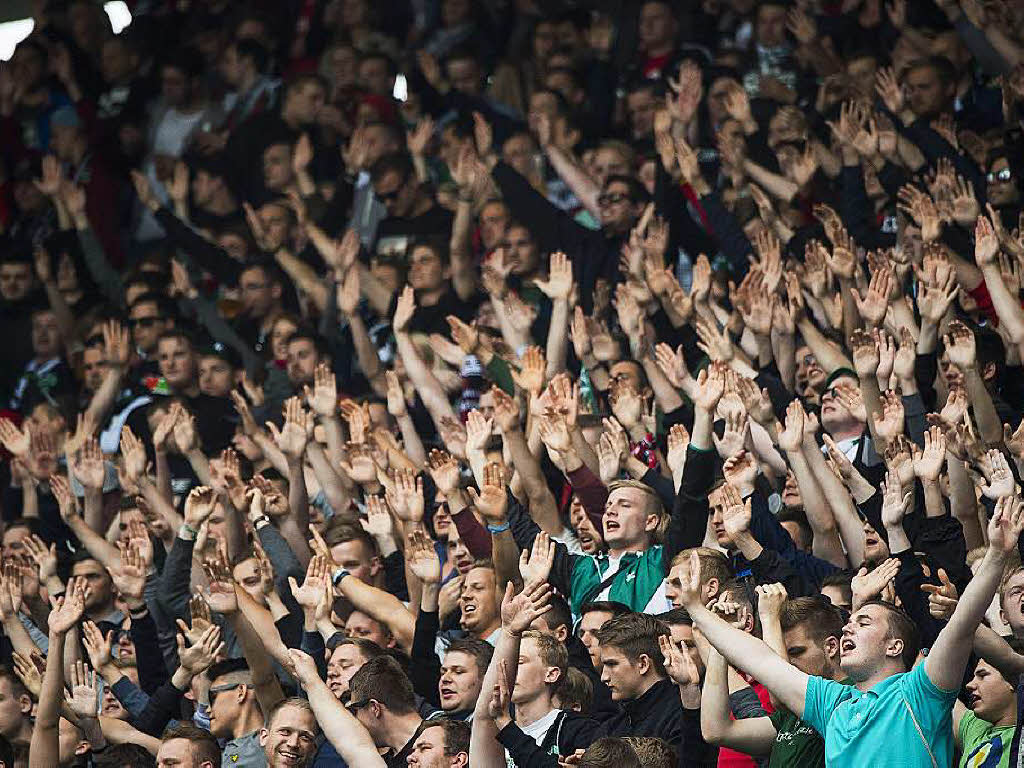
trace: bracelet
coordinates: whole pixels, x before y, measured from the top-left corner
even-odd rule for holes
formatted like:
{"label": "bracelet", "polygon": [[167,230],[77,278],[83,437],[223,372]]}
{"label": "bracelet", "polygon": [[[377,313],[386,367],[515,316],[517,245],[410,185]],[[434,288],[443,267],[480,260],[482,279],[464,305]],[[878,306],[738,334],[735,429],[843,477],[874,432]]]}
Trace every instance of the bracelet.
{"label": "bracelet", "polygon": [[190,534],[193,538],[197,537],[198,531],[186,523],[182,523],[180,530]]}
{"label": "bracelet", "polygon": [[494,525],[488,524],[486,527],[490,533],[495,534],[507,531],[510,529],[510,524],[507,520],[506,522],[500,525]]}
{"label": "bracelet", "polygon": [[260,530],[261,523],[270,524],[270,519],[265,513],[255,518],[252,522],[252,524],[255,530]]}
{"label": "bracelet", "polygon": [[350,575],[348,570],[344,568],[337,568],[332,575],[332,582],[335,586],[339,585],[346,576]]}

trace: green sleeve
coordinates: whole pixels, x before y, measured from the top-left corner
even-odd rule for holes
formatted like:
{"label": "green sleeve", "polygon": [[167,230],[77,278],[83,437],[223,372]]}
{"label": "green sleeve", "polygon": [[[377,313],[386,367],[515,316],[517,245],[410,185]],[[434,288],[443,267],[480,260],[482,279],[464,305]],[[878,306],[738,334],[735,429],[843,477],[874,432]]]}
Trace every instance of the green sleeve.
{"label": "green sleeve", "polygon": [[511,396],[515,396],[515,385],[507,361],[495,354],[485,368],[491,380],[501,389]]}

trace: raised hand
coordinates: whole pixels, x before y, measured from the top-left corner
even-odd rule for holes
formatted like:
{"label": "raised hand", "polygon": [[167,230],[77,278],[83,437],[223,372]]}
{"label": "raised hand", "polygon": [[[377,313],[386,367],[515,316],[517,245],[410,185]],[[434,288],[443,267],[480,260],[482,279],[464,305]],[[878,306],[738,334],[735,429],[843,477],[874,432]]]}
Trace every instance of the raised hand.
{"label": "raised hand", "polygon": [[185,524],[195,531],[207,520],[214,510],[216,503],[216,498],[212,488],[204,486],[198,486],[190,491],[185,503],[184,518]]}
{"label": "raised hand", "polygon": [[955,585],[951,583],[945,570],[941,568],[936,572],[941,584],[922,584],[919,589],[928,594],[929,612],[932,617],[941,621],[948,621],[952,615],[958,603],[958,591]]}
{"label": "raised hand", "polygon": [[131,604],[138,605],[142,600],[149,567],[137,546],[131,543],[127,546],[122,545],[120,563],[110,570],[111,575],[114,585],[125,599]]}
{"label": "raised hand", "polygon": [[223,552],[217,552],[215,556],[203,562],[203,568],[210,586],[205,596],[211,610],[226,615],[236,612],[238,608],[235,586],[226,556]]}
{"label": "raised hand", "polygon": [[449,453],[434,449],[428,456],[428,465],[431,476],[439,493],[447,497],[458,489],[461,474],[459,464]]}
{"label": "raised hand", "polygon": [[501,730],[511,722],[511,717],[509,709],[511,698],[511,687],[508,681],[509,676],[506,661],[501,658],[498,668],[498,681],[494,686],[488,704],[488,716],[495,721],[495,727]]}
{"label": "raised hand", "polygon": [[901,525],[904,518],[912,506],[914,496],[912,488],[904,493],[904,487],[897,471],[891,469],[887,472],[886,477],[881,486],[883,501],[881,512],[881,517],[883,524],[886,528],[895,528]]}
{"label": "raised hand", "polygon": [[423,520],[425,501],[424,503],[423,480],[412,469],[404,468],[396,471],[394,477],[394,488],[388,490],[388,499],[397,516],[402,520],[409,523],[419,523]]}
{"label": "raised hand", "polygon": [[900,561],[895,558],[889,558],[869,572],[866,567],[862,567],[852,580],[853,604],[853,609],[857,610],[863,603],[876,598],[890,582],[894,580],[900,570]]}
{"label": "raised hand", "polygon": [[803,429],[805,413],[799,400],[794,399],[787,408],[784,429],[778,433],[778,445],[781,450],[789,452],[799,451],[803,442]]}
{"label": "raised hand", "polygon": [[87,490],[101,491],[104,485],[105,467],[103,455],[98,442],[95,438],[87,438],[73,459],[72,468],[75,477],[82,485]]}
{"label": "raised hand", "polygon": [[543,352],[539,346],[529,346],[524,352],[520,361],[520,367],[518,371],[514,368],[510,369],[513,379],[520,389],[533,394],[539,393],[543,387],[545,378],[546,364]]}
{"label": "raised hand", "polygon": [[762,620],[769,618],[778,618],[782,607],[788,596],[785,586],[779,582],[768,584],[758,585],[755,589],[758,598],[757,603],[757,610]]}
{"label": "raised hand", "polygon": [[572,263],[564,252],[556,251],[551,254],[548,277],[546,281],[534,280],[535,285],[547,296],[553,300],[567,300],[572,290],[573,280],[573,274]]}
{"label": "raised hand", "polygon": [[271,422],[265,423],[277,446],[288,459],[297,462],[302,460],[306,445],[311,431],[312,421],[310,414],[302,407],[301,398],[294,397],[289,399],[285,402],[284,411],[285,421],[283,426],[280,430]]}
{"label": "raised hand", "polygon": [[78,716],[82,718],[96,718],[99,711],[101,685],[97,682],[96,672],[87,668],[82,661],[76,661],[70,668],[69,682],[71,691],[64,693],[65,701],[71,710]]}
{"label": "raised hand", "polygon": [[542,531],[535,537],[530,553],[523,550],[520,556],[519,570],[525,584],[546,582],[553,564],[556,547],[548,534]]}
{"label": "raised hand", "polygon": [[503,468],[495,462],[490,462],[484,468],[484,482],[479,493],[472,487],[467,488],[473,505],[489,525],[501,525],[506,521],[507,498]]}
{"label": "raised hand", "polygon": [[744,503],[739,492],[733,485],[727,483],[720,488],[724,508],[722,514],[723,524],[726,534],[733,540],[747,532],[750,526],[752,517],[751,502],[750,497]]}
{"label": "raised hand", "polygon": [[366,532],[379,541],[392,541],[394,536],[394,524],[386,505],[381,496],[370,495],[366,497],[367,507],[367,519],[360,519],[360,524]]}
{"label": "raised hand", "polygon": [[994,550],[1004,557],[1015,549],[1022,530],[1024,526],[1024,503],[1016,496],[1003,496],[997,501],[994,513],[990,519],[987,530],[990,550]]}
{"label": "raised hand", "polygon": [[312,391],[306,386],[304,392],[308,404],[318,416],[328,418],[337,415],[337,388],[335,375],[328,365],[322,362],[318,364],[314,372],[314,386]]}
{"label": "raised hand", "polygon": [[30,432],[26,429],[22,430],[15,426],[12,421],[6,418],[0,418],[0,441],[7,450],[15,456],[21,458],[25,458],[29,453],[31,446],[31,437]]}
{"label": "raised hand", "polygon": [[413,574],[425,584],[439,585],[441,577],[441,563],[433,542],[422,528],[414,528],[408,535],[405,556],[408,565]]}
{"label": "raised hand", "polygon": [[213,665],[217,658],[225,650],[225,644],[221,638],[220,628],[216,625],[209,625],[195,641],[186,640],[185,634],[180,633],[176,635],[176,639],[178,656],[181,667],[193,676],[199,675]]}
{"label": "raised hand", "polygon": [[514,586],[510,581],[506,587],[506,591],[501,604],[501,618],[503,628],[510,634],[514,636],[521,636],[531,625],[534,620],[545,613],[551,608],[549,602],[553,594],[553,588],[546,582],[533,581],[525,584],[524,588],[517,596],[514,592]]}
{"label": "raised hand", "polygon": [[305,609],[314,611],[324,590],[326,581],[330,580],[330,563],[328,559],[322,556],[314,556],[309,562],[303,583],[300,588],[293,576],[288,577],[289,585],[297,603]]}
{"label": "raised hand", "polygon": [[80,621],[84,610],[86,595],[86,588],[83,580],[72,580],[65,595],[58,598],[48,617],[48,626],[51,634],[61,635],[65,634],[76,624]]}
{"label": "raised hand", "polygon": [[171,408],[178,409],[172,430],[174,441],[178,449],[184,456],[197,448],[198,435],[195,424],[195,417],[176,402]]}
{"label": "raised hand", "polygon": [[985,497],[994,500],[1013,495],[1016,490],[1015,480],[1006,458],[1003,453],[993,448],[987,454],[989,466],[988,482],[981,484],[980,489]]}
{"label": "raised hand", "polygon": [[689,653],[684,652],[668,635],[658,635],[659,647],[663,655],[663,662],[666,672],[671,680],[678,686],[696,686],[700,684],[700,672]]}

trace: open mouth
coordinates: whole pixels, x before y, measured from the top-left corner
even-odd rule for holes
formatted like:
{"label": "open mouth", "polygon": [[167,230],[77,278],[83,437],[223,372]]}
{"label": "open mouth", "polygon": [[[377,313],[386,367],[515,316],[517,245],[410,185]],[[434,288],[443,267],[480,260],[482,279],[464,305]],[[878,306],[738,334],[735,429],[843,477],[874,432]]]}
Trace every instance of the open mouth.
{"label": "open mouth", "polygon": [[278,753],[283,760],[285,764],[292,765],[299,765],[302,763],[303,757],[300,753],[294,752],[290,750],[280,749],[279,748]]}
{"label": "open mouth", "polygon": [[607,520],[605,523],[606,532],[611,533],[620,530],[620,525],[617,521],[611,520]]}
{"label": "open mouth", "polygon": [[841,655],[848,653],[853,651],[856,647],[855,643],[850,639],[843,639],[840,645]]}
{"label": "open mouth", "polygon": [[440,687],[440,696],[442,700],[448,700],[448,701],[456,699],[458,695],[454,689],[447,687]]}

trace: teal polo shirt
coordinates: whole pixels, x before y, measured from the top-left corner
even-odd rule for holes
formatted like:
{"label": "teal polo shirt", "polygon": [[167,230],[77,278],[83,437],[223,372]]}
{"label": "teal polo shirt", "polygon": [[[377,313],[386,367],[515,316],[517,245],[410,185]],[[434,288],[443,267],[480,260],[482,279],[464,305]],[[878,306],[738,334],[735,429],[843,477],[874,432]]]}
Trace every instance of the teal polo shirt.
{"label": "teal polo shirt", "polygon": [[806,688],[803,720],[821,733],[825,741],[825,763],[828,768],[859,768],[883,763],[887,768],[931,768],[933,763],[925,744],[925,739],[938,766],[945,768],[952,764],[954,749],[951,714],[958,690],[944,691],[936,687],[927,676],[923,662],[909,672],[893,675],[866,691],[819,677],[810,677]]}

